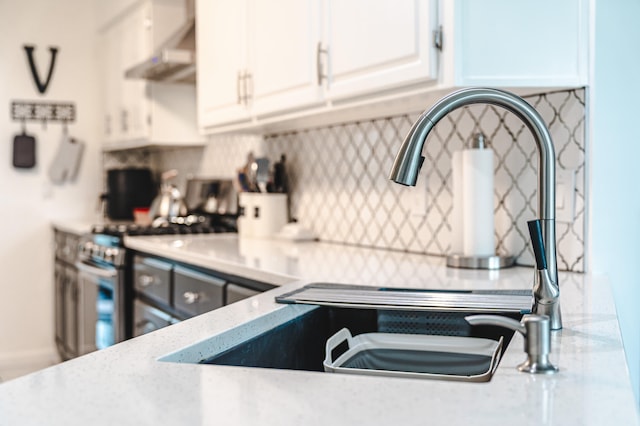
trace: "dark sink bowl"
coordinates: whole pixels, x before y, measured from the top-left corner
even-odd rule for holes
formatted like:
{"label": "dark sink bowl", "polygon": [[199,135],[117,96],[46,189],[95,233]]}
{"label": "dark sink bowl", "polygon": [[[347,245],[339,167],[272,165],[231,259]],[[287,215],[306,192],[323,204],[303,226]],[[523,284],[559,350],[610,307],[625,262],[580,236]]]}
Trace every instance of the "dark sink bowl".
{"label": "dark sink bowl", "polygon": [[[327,339],[343,328],[348,328],[353,336],[372,332],[479,337],[497,340],[503,339],[502,352],[506,348],[513,335],[512,331],[496,326],[471,326],[464,320],[465,316],[480,312],[442,311],[411,311],[344,308],[320,306],[296,306],[288,305],[268,315],[280,315],[280,319],[266,319],[264,329],[259,331],[260,318],[232,329],[222,334],[163,357],[160,361],[166,361],[250,367],[316,371],[324,371],[323,363]],[[520,321],[522,314],[512,313],[501,314]],[[247,335],[247,330],[253,330],[253,335]],[[337,352],[348,349],[338,347]]]}

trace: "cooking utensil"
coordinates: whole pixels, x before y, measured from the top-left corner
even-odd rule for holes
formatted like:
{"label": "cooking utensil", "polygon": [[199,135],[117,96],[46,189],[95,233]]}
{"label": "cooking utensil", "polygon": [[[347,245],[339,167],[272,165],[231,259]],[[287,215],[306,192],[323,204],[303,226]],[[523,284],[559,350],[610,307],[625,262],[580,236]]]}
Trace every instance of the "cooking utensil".
{"label": "cooking utensil", "polygon": [[68,180],[73,181],[77,174],[84,148],[84,143],[68,136],[67,132],[65,131],[57,150],[56,155],[49,169],[49,176],[52,182],[56,184],[61,184]]}
{"label": "cooking utensil", "polygon": [[257,175],[257,170],[258,166],[252,151],[247,156],[247,162],[244,168],[244,172],[247,178],[249,190],[249,192],[254,192],[258,191],[257,183],[256,179]]}
{"label": "cooking utensil", "polygon": [[255,159],[256,170],[255,181],[257,185],[259,192],[265,193],[269,191],[267,191],[267,185],[269,181],[269,159],[265,157]]}
{"label": "cooking utensil", "polygon": [[274,192],[281,193],[288,193],[288,180],[285,163],[286,159],[285,154],[282,154],[280,160],[274,164],[274,177],[273,175]]}
{"label": "cooking utensil", "polygon": [[242,192],[249,192],[251,191],[251,187],[248,176],[245,172],[240,171],[239,170],[237,180],[238,178],[238,183]]}
{"label": "cooking utensil", "polygon": [[33,168],[36,163],[36,140],[34,136],[26,134],[25,128],[23,127],[22,133],[14,137],[13,144],[13,166],[17,168]]}
{"label": "cooking utensil", "polygon": [[175,185],[168,182],[177,176],[177,170],[170,170],[165,172],[161,176],[161,182],[160,193],[153,201],[150,208],[149,214],[156,224],[155,219],[162,218],[170,220],[176,217],[187,215],[187,208],[180,192]]}

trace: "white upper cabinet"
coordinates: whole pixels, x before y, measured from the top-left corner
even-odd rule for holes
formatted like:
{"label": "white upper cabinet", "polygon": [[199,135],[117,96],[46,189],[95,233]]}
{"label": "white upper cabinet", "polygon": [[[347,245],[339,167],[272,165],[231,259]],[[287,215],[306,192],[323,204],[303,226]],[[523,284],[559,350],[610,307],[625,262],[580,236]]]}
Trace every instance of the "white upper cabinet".
{"label": "white upper cabinet", "polygon": [[198,103],[200,128],[207,132],[212,128],[244,122],[253,125],[260,120],[272,120],[278,115],[289,115],[313,108],[322,108],[331,102],[416,83],[435,80],[435,65],[436,51],[431,45],[431,31],[436,19],[436,0],[273,0],[268,2],[257,0],[199,0],[196,7],[198,42]]}
{"label": "white upper cabinet", "polygon": [[116,30],[123,42],[118,46],[121,57],[120,63],[121,67],[116,77],[121,79],[121,101],[118,113],[114,112],[116,120],[120,127],[117,131],[120,137],[116,140],[129,139],[127,140],[142,139],[148,136],[149,128],[148,114],[150,101],[147,95],[147,82],[142,80],[124,79],[125,71],[146,59],[149,55],[152,38],[151,29],[152,25],[150,4],[146,4],[133,10],[130,14],[126,15]]}
{"label": "white upper cabinet", "polygon": [[445,1],[441,2],[444,36],[444,50],[446,71],[443,76],[442,85],[461,86],[546,87],[579,86],[587,84],[589,17],[588,1],[584,0],[533,0],[521,1],[499,0],[459,0],[455,2]]}
{"label": "white upper cabinet", "polygon": [[247,87],[253,113],[260,115],[283,111],[320,104],[323,99],[323,59],[319,50],[320,30],[320,0],[249,0],[249,62]]}
{"label": "white upper cabinet", "polygon": [[120,50],[121,40],[120,33],[116,28],[111,28],[100,34],[98,51],[101,52],[100,59],[101,84],[104,113],[103,126],[103,133],[104,141],[108,143],[119,138],[121,132],[120,127],[116,121],[116,116],[119,115],[121,96],[121,84],[116,77],[122,71]]}
{"label": "white upper cabinet", "polygon": [[207,133],[254,129],[262,131],[283,130],[418,111],[427,107],[447,92],[466,86],[490,86],[510,89],[520,94],[554,88],[579,87],[587,84],[589,21],[590,12],[588,0],[351,0],[201,0],[197,3],[198,35],[198,104],[200,129]]}
{"label": "white upper cabinet", "polygon": [[391,2],[387,0],[327,0],[325,4],[325,30],[324,45],[328,52],[329,62],[329,79],[328,98],[337,99],[379,91],[421,82],[434,82],[437,78],[435,65],[437,53],[432,44],[432,31],[435,27],[436,13],[436,0],[396,0]]}
{"label": "white upper cabinet", "polygon": [[196,95],[194,85],[157,83],[144,80],[125,78],[125,71],[150,58],[154,51],[176,30],[186,21],[186,11],[183,1],[169,0],[146,0],[129,4],[124,10],[120,10],[101,30],[100,39],[101,66],[104,107],[104,150],[115,150],[154,145],[197,145],[205,142],[198,131],[196,121]]}
{"label": "white upper cabinet", "polygon": [[315,49],[319,41],[319,0],[272,0],[267,2],[260,0],[203,0],[196,3],[198,59],[197,64],[199,122],[202,128],[218,125],[251,120],[254,115],[265,115],[321,103],[323,98],[321,81],[318,80],[318,75]]}
{"label": "white upper cabinet", "polygon": [[246,0],[199,0],[196,5],[197,85],[198,111],[198,121],[200,125],[213,126],[224,123],[230,123],[250,120],[250,115],[246,103],[245,88],[247,67],[246,31],[247,21]]}

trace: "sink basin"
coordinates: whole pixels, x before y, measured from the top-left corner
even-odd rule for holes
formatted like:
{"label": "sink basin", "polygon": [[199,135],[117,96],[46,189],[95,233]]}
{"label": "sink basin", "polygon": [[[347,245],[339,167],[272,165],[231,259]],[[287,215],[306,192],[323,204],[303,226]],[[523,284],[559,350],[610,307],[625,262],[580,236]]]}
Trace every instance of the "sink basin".
{"label": "sink basin", "polygon": [[[463,318],[475,312],[437,311],[415,311],[380,309],[345,308],[339,307],[303,305],[286,305],[268,314],[163,357],[159,361],[235,366],[313,371],[324,371],[325,344],[330,337],[343,328],[347,328],[354,336],[365,333],[394,333],[451,336],[463,336],[487,338],[497,341],[503,339],[502,352],[506,348],[513,335],[512,331],[496,326],[470,326]],[[500,313],[519,321],[523,315],[516,313]],[[344,352],[347,347],[335,349]]]}

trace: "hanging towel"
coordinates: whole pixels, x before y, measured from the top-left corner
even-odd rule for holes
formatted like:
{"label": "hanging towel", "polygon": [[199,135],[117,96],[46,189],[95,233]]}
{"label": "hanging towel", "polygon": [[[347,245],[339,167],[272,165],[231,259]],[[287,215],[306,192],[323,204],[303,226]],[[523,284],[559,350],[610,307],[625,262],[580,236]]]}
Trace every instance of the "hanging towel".
{"label": "hanging towel", "polygon": [[58,150],[49,170],[49,177],[54,184],[62,184],[67,180],[72,181],[76,178],[84,149],[84,143],[66,135],[68,134],[63,134]]}

